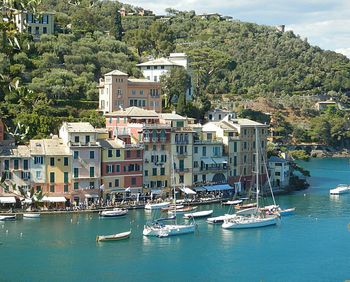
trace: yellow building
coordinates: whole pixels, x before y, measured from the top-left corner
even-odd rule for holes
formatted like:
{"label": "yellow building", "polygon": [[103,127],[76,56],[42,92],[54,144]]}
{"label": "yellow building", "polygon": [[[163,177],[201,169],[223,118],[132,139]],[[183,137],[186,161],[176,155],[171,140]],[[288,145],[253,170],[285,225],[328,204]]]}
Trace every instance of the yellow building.
{"label": "yellow building", "polygon": [[43,139],[45,154],[44,159],[45,157],[44,163],[46,167],[45,171],[46,175],[46,183],[43,190],[44,193],[50,196],[64,196],[70,197],[70,192],[72,192],[71,169],[72,158],[69,152],[69,147],[66,146],[61,139],[56,136],[53,136],[52,139]]}

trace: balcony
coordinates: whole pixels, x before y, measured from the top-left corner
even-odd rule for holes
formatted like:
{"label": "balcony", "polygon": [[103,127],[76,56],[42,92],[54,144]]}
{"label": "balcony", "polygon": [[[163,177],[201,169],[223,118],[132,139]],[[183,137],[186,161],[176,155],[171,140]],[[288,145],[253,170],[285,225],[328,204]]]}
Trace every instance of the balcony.
{"label": "balcony", "polygon": [[194,140],[194,144],[197,145],[206,144],[210,145],[211,144],[222,144],[223,140],[222,142],[222,139],[214,139],[212,140]]}
{"label": "balcony", "polygon": [[69,146],[74,147],[98,147],[100,146],[99,143],[95,142],[87,142],[89,143],[83,142],[71,142],[71,140],[68,144]]}
{"label": "balcony", "polygon": [[189,141],[187,140],[175,140],[175,144],[180,145],[188,145],[189,143]]}
{"label": "balcony", "polygon": [[189,168],[178,168],[180,169],[175,169],[175,172],[180,174],[187,173],[191,172],[191,169]]}

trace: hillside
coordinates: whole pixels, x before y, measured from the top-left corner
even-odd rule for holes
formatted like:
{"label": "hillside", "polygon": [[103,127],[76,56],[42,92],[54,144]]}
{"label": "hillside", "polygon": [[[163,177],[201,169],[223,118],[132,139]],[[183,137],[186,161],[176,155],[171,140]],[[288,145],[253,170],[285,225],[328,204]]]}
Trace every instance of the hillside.
{"label": "hillside", "polygon": [[[140,9],[114,1],[61,1],[49,0],[36,7],[37,11],[52,11],[56,13],[56,35],[43,35],[40,41],[34,41],[31,37],[16,32],[11,24],[1,28],[7,32],[12,44],[4,45],[0,53],[1,86],[0,91],[0,114],[12,131],[18,122],[30,128],[26,138],[45,136],[56,131],[62,120],[90,120],[96,126],[103,125],[103,119],[96,113],[98,94],[96,86],[99,78],[105,73],[114,69],[119,69],[136,77],[142,76],[135,64],[145,60],[151,56],[156,57],[166,55],[174,51],[187,53],[191,60],[196,99],[186,113],[198,113],[196,117],[203,116],[203,111],[210,107],[207,97],[215,97],[215,101],[222,101],[223,94],[230,101],[254,100],[259,97],[284,97],[316,95],[331,93],[347,102],[347,95],[350,91],[350,62],[345,56],[313,46],[290,31],[282,33],[272,27],[229,20],[218,17],[205,18],[198,16],[193,12],[182,12],[170,9],[167,17],[151,16],[126,16],[118,19],[117,12],[124,5],[128,11]],[[14,47],[13,41],[15,36],[20,44]],[[310,105],[301,101],[300,105]]]}

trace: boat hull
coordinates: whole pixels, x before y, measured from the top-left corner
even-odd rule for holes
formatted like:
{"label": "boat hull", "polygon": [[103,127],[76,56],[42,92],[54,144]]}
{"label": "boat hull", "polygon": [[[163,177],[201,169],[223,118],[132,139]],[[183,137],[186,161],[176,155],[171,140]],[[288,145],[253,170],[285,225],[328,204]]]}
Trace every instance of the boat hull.
{"label": "boat hull", "polygon": [[125,232],[117,234],[111,235],[101,236],[97,236],[96,239],[97,242],[113,241],[117,241],[129,238],[131,233],[131,231],[127,231],[129,232]]}
{"label": "boat hull", "polygon": [[16,220],[16,215],[13,215],[9,216],[0,216],[0,221],[9,221]]}
{"label": "boat hull", "polygon": [[151,204],[146,204],[145,207],[146,210],[155,210],[165,208],[169,206],[171,204],[168,202],[163,202],[165,203]]}
{"label": "boat hull", "polygon": [[226,221],[222,224],[222,228],[227,229],[241,229],[256,228],[277,225],[279,221],[278,217],[258,218],[252,217],[254,218],[239,219],[235,219]]}
{"label": "boat hull", "polygon": [[104,211],[100,212],[100,217],[104,217],[108,218],[119,217],[125,216],[128,212],[128,210],[126,209],[122,209],[120,210]]}
{"label": "boat hull", "polygon": [[40,218],[40,214],[38,213],[24,213],[23,216],[23,218]]}
{"label": "boat hull", "polygon": [[164,225],[159,227],[155,226],[145,226],[143,231],[143,235],[146,236],[163,237],[181,235],[190,233],[194,233],[196,226],[194,225]]}
{"label": "boat hull", "polygon": [[286,209],[278,211],[278,212],[281,216],[285,216],[292,215],[295,213],[295,208],[288,208],[290,209]]}
{"label": "boat hull", "polygon": [[184,214],[183,218],[187,219],[196,218],[201,218],[210,216],[213,212],[213,210],[209,210],[207,211],[203,211],[191,213],[188,213]]}

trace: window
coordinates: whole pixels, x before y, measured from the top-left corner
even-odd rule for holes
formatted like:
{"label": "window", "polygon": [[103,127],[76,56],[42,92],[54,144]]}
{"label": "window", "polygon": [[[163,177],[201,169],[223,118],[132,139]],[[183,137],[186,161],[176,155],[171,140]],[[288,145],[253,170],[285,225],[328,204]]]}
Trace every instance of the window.
{"label": "window", "polygon": [[140,90],[140,95],[144,95],[144,90]]}
{"label": "window", "polygon": [[74,190],[80,189],[79,188],[79,182],[74,182]]}
{"label": "window", "polygon": [[139,150],[137,150],[137,158],[140,158],[141,156],[141,151]]}
{"label": "window", "polygon": [[280,172],[275,172],[275,176],[280,176]]}
{"label": "window", "polygon": [[126,151],[126,157],[129,158],[131,157],[131,151],[127,150],[129,151]]}
{"label": "window", "polygon": [[194,182],[198,182],[198,175],[194,175]]}
{"label": "window", "polygon": [[165,145],[163,143],[161,146],[161,150],[164,151],[165,151]]}
{"label": "window", "polygon": [[154,69],[158,69],[158,66],[154,66]]}
{"label": "window", "polygon": [[244,148],[246,151],[247,147],[247,142],[244,142]]}
{"label": "window", "polygon": [[147,69],[150,69],[150,66],[147,66]]}
{"label": "window", "polygon": [[114,182],[115,186],[115,187],[119,187],[119,179],[115,179],[115,184]]}
{"label": "window", "polygon": [[5,160],[4,163],[4,170],[9,170],[9,160]]}
{"label": "window", "polygon": [[153,168],[152,171],[152,175],[155,176],[157,175],[157,168]]}
{"label": "window", "polygon": [[144,172],[144,176],[148,176],[148,170],[145,170]]}
{"label": "window", "polygon": [[157,146],[155,145],[153,145],[152,150],[155,151],[157,150]]}
{"label": "window", "polygon": [[14,169],[17,170],[19,169],[19,160],[18,159],[14,159]]}
{"label": "window", "polygon": [[68,192],[68,185],[66,183],[64,186],[64,192]]}
{"label": "window", "polygon": [[144,151],[148,151],[148,145],[146,145],[145,144]]}
{"label": "window", "polygon": [[50,185],[50,192],[53,192],[51,193],[55,192],[55,185]]}
{"label": "window", "polygon": [[69,161],[68,157],[64,157],[64,166],[68,166],[69,165]]}
{"label": "window", "polygon": [[44,15],[42,19],[42,23],[44,24],[48,24],[49,20],[48,19],[48,15]]}
{"label": "window", "polygon": [[79,136],[75,136],[74,138],[74,142],[77,143],[81,142],[80,141]]}
{"label": "window", "polygon": [[206,147],[204,147],[206,146],[202,147],[202,156],[206,156]]}
{"label": "window", "polygon": [[93,181],[89,183],[89,187],[90,189],[94,189],[95,187],[95,182]]}
{"label": "window", "polygon": [[131,179],[131,185],[136,185],[136,179],[137,178],[133,177]]}
{"label": "window", "polygon": [[164,69],[164,66],[161,66],[161,69]]}
{"label": "window", "polygon": [[54,183],[55,181],[55,173],[54,172],[50,172],[50,183]]}
{"label": "window", "polygon": [[94,177],[95,176],[95,172],[94,167],[90,167],[89,173],[90,171],[90,177]]}
{"label": "window", "polygon": [[79,176],[79,168],[74,168],[73,172],[73,176],[74,178],[78,178]]}
{"label": "window", "polygon": [[34,159],[34,164],[43,164],[43,157],[41,156],[35,156]]}
{"label": "window", "polygon": [[247,161],[247,157],[248,156],[244,155],[244,163],[248,162]]}
{"label": "window", "polygon": [[132,95],[136,95],[136,90],[132,90],[131,93]]}
{"label": "window", "polygon": [[106,168],[107,173],[112,173],[113,171],[113,165],[107,165]]}
{"label": "window", "polygon": [[36,186],[36,192],[40,192],[41,190],[41,186]]}
{"label": "window", "polygon": [[39,27],[35,27],[35,35],[39,35]]}
{"label": "window", "polygon": [[237,142],[234,142],[234,152],[237,152]]}
{"label": "window", "polygon": [[90,159],[94,159],[95,157],[95,152],[94,151],[90,151]]}
{"label": "window", "polygon": [[55,159],[56,158],[52,157],[50,159],[50,166],[55,166]]}
{"label": "window", "polygon": [[68,172],[64,172],[64,183],[68,183],[69,178],[67,177],[69,177]]}
{"label": "window", "polygon": [[185,176],[181,175],[179,177],[179,183],[184,183],[184,177]]}
{"label": "window", "polygon": [[28,160],[23,160],[23,168],[24,170],[28,170],[29,168],[29,164]]}
{"label": "window", "polygon": [[115,166],[116,170],[116,172],[120,172],[120,165],[119,164]]}
{"label": "window", "polygon": [[206,182],[206,175],[204,173],[202,176],[202,181],[205,182]]}
{"label": "window", "polygon": [[237,166],[237,156],[234,156],[234,164],[232,165]]}
{"label": "window", "polygon": [[161,168],[160,170],[160,174],[163,175],[165,175],[165,168]]}
{"label": "window", "polygon": [[116,157],[120,157],[120,150],[118,148],[116,151]]}
{"label": "window", "polygon": [[79,151],[73,151],[73,155],[74,159],[78,159],[79,157]]}
{"label": "window", "polygon": [[157,76],[154,76],[154,82],[157,82]]}
{"label": "window", "polygon": [[194,168],[198,168],[198,161],[194,161]]}
{"label": "window", "polygon": [[108,151],[108,155],[109,159],[111,157],[113,157],[113,151],[109,149]]}
{"label": "window", "polygon": [[85,137],[85,142],[86,144],[90,143],[90,136],[88,135],[86,136]]}
{"label": "window", "polygon": [[36,179],[40,180],[42,177],[42,172],[40,171],[36,171]]}

